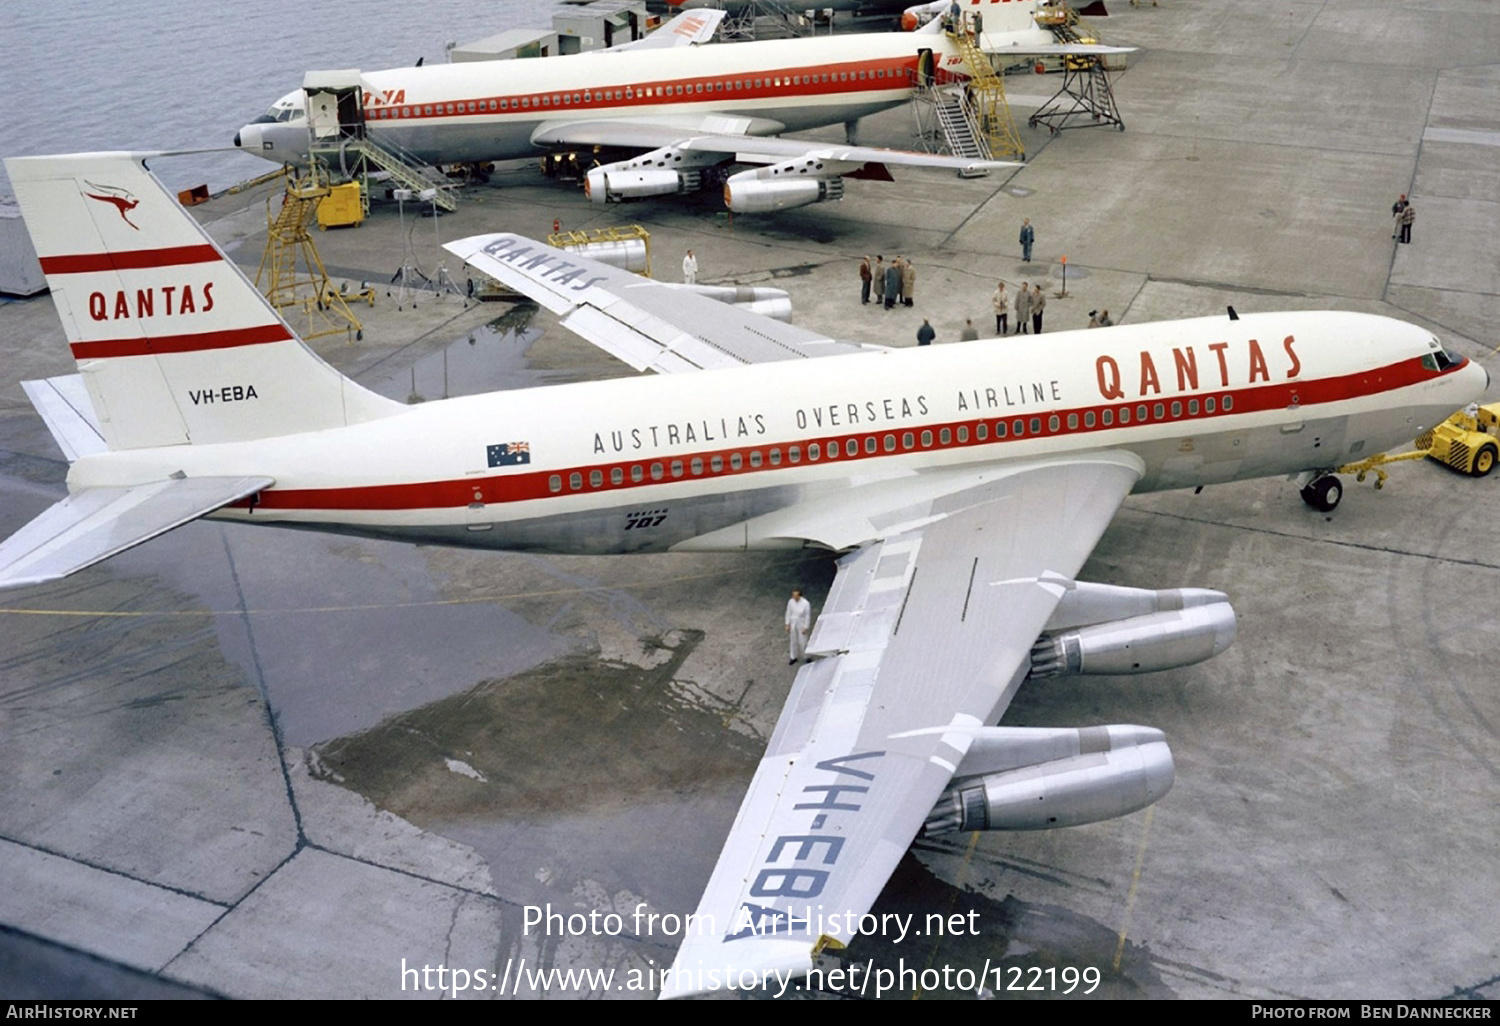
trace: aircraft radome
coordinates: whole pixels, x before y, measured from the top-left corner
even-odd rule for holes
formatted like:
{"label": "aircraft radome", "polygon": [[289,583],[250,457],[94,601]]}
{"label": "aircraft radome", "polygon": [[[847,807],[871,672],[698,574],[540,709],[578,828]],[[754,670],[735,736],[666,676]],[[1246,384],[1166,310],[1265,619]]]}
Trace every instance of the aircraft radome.
{"label": "aircraft radome", "polygon": [[913,837],[951,830],[1050,828],[1121,816],[1157,801],[1173,783],[1173,759],[1160,730],[1129,725],[1021,729],[995,726],[1027,676],[1157,671],[1207,659],[1232,642],[1236,619],[1224,593],[1195,588],[1144,589],[1085,583],[1075,577],[1128,493],[1301,474],[1309,502],[1331,509],[1342,493],[1330,469],[1408,441],[1487,389],[1488,374],[1417,325],[1357,312],[1293,312],[1220,316],[916,349],[857,346],[502,232],[448,245],[475,268],[547,306],[567,328],[651,374],[403,405],[369,392],[314,356],[133,153],[20,158],[6,165],[81,374],[24,384],[70,462],[68,495],[0,545],[0,587],[54,581],[200,516],[470,547],[597,553],[819,547],[843,554],[787,703],[696,913],[714,929],[687,938],[661,984],[665,997],[714,990],[729,980],[808,973],[815,949],[849,942]]}

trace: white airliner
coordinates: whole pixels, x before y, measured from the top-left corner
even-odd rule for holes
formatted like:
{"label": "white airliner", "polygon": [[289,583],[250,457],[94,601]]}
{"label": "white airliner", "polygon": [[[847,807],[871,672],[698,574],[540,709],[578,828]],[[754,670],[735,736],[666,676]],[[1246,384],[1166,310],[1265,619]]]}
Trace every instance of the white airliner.
{"label": "white airliner", "polygon": [[1308,501],[1329,509],[1340,495],[1329,469],[1405,442],[1485,392],[1489,376],[1474,362],[1451,357],[1430,331],[1385,317],[1343,312],[1270,313],[1134,325],[926,348],[885,349],[853,345],[504,233],[464,239],[448,249],[553,311],[566,327],[651,375],[400,405],[349,381],[311,352],[132,153],[20,158],[6,163],[80,373],[24,385],[71,463],[67,496],[0,545],[0,587],[51,582],[199,516],[463,546],[587,553],[816,547],[844,553],[789,699],[697,912],[712,929],[686,940],[662,991],[675,996],[809,969],[815,948],[848,942],[918,832],[1059,827],[1122,815],[1156,801],[1173,782],[1173,761],[1160,732],[1146,727],[1004,728],[995,726],[1027,675],[1145,672],[1205,660],[1232,640],[1235,619],[1223,593],[1196,589],[1149,590],[1083,583],[1074,578],[1128,493],[1303,473]]}
{"label": "white airliner", "polygon": [[[778,137],[785,133],[844,123],[852,139],[858,119],[908,102],[918,75],[949,83],[969,77],[954,40],[934,21],[918,33],[875,33],[696,46],[724,12],[684,13],[644,41],[607,51],[525,60],[448,63],[370,72],[316,73],[235,135],[235,146],[278,163],[307,163],[310,133],[324,143],[360,137],[438,165],[522,158],[553,150],[632,155],[589,169],[585,189],[594,203],[681,193],[723,183],[726,206],[737,212],[762,212],[841,199],[846,176],[889,180],[888,165],[946,168],[966,172],[1008,163]],[[988,10],[985,47],[1022,54],[1123,52],[1120,48],[1058,44],[1032,20],[1036,0],[974,0]],[[643,47],[660,37],[689,41],[689,45]],[[729,175],[731,163],[757,165]]]}

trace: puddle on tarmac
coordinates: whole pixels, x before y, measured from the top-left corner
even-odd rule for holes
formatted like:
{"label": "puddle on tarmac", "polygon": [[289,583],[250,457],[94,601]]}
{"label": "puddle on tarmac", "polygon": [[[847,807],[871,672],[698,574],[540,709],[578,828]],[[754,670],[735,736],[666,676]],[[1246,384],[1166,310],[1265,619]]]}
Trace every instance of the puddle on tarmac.
{"label": "puddle on tarmac", "polygon": [[466,332],[438,351],[427,354],[408,365],[365,383],[379,394],[407,403],[531,387],[570,379],[558,371],[533,368],[527,358],[528,349],[543,336],[542,330],[531,325],[538,308],[533,302],[517,302],[492,321]]}

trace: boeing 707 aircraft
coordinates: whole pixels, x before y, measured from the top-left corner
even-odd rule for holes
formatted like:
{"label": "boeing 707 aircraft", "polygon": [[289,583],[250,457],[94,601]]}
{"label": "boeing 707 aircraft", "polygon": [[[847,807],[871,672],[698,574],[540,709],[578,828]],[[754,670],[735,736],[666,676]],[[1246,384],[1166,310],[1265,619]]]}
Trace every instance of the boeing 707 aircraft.
{"label": "boeing 707 aircraft", "polygon": [[[705,23],[710,31],[724,12],[686,12],[645,40],[611,51],[522,60],[450,63],[367,72],[318,72],[235,135],[235,146],[278,163],[307,163],[310,138],[336,146],[340,138],[364,138],[436,165],[514,159],[563,150],[620,155],[588,170],[584,188],[594,203],[682,193],[722,183],[727,207],[735,212],[764,212],[835,200],[843,195],[845,176],[889,180],[888,166],[934,167],[969,172],[1008,163],[780,137],[784,133],[840,124],[853,128],[860,118],[909,102],[917,79],[954,82],[968,78],[957,44],[935,21],[918,33],[874,33],[722,44],[642,48],[660,37],[697,40]],[[991,19],[984,45],[1024,55],[1046,53],[1119,53],[1121,48],[1058,44],[1031,19],[1036,0],[984,0]],[[731,174],[731,163],[755,165]],[[685,18],[699,24],[686,36]]]}
{"label": "boeing 707 aircraft", "polygon": [[851,941],[913,837],[955,830],[1051,828],[1121,816],[1158,800],[1173,783],[1173,760],[1161,732],[1147,727],[1015,728],[996,725],[1027,677],[1155,671],[1206,660],[1232,642],[1236,618],[1220,591],[1107,587],[1076,576],[1127,494],[1275,475],[1303,475],[1308,501],[1331,509],[1341,494],[1331,469],[1411,439],[1485,391],[1489,376],[1473,361],[1451,356],[1429,330],[1389,318],[1348,312],[1253,313],[903,350],[854,345],[502,232],[452,242],[451,252],[554,312],[563,326],[651,374],[404,405],[366,391],[315,356],[146,168],[143,154],[19,158],[6,163],[80,373],[24,385],[69,460],[68,495],[0,545],[0,588],[57,580],[198,517],[470,547],[584,553],[820,548],[841,554],[834,583],[785,707],[697,910],[706,930],[685,940],[662,993],[669,997],[809,972],[815,951]]}

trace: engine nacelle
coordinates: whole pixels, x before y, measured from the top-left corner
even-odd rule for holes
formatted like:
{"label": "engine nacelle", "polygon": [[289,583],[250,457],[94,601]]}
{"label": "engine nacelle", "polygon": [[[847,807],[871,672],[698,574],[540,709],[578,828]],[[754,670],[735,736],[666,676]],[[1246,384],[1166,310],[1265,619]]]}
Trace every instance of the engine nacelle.
{"label": "engine nacelle", "polygon": [[788,293],[782,289],[764,286],[723,286],[696,284],[691,285],[667,283],[678,289],[691,292],[768,317],[788,323],[792,321],[792,302]]}
{"label": "engine nacelle", "polygon": [[1156,802],[1170,790],[1176,775],[1170,750],[1164,741],[1151,741],[1104,751],[1092,752],[1000,773],[957,779],[943,793],[922,829],[926,836],[956,831],[993,830],[1035,830],[1087,824],[1130,814]]}
{"label": "engine nacelle", "polygon": [[1209,604],[1148,614],[1049,635],[1043,634],[1033,646],[1031,656],[1031,677],[1042,678],[1071,674],[1092,675],[1147,673],[1195,664],[1221,653],[1233,642],[1236,632],[1236,617],[1228,602],[1213,602]]}
{"label": "engine nacelle", "polygon": [[845,184],[841,178],[815,176],[767,180],[736,176],[726,181],[724,189],[725,205],[732,211],[739,213],[761,213],[842,199]]}
{"label": "engine nacelle", "polygon": [[612,169],[608,167],[599,167],[590,170],[585,177],[585,193],[593,203],[611,203],[630,199],[695,191],[701,187],[702,173],[696,170],[674,170],[658,168],[632,169]]}

